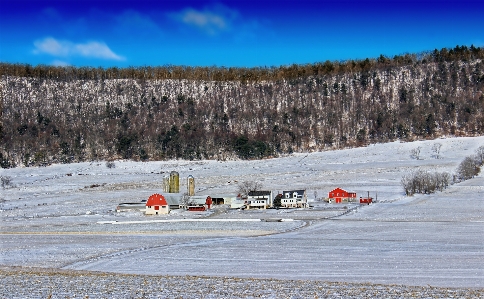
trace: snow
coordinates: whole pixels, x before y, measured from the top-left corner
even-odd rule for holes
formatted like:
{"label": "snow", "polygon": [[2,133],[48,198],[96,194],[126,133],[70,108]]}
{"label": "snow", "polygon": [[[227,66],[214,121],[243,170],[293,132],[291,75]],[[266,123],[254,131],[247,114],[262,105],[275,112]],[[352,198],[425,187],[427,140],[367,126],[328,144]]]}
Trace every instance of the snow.
{"label": "snow", "polygon": [[[116,168],[107,168],[104,162],[81,163],[34,168],[1,169],[0,176],[11,176],[13,186],[0,191],[1,227],[0,264],[4,266],[30,266],[136,274],[187,275],[295,279],[455,287],[484,287],[484,175],[453,185],[437,194],[405,197],[400,182],[402,175],[417,169],[453,173],[462,160],[484,144],[484,136],[376,144],[361,148],[293,155],[271,159],[252,161],[181,161],[149,162],[115,161]],[[165,216],[146,216],[137,211],[116,213],[115,208],[121,202],[139,202],[162,190],[163,177],[173,170],[180,172],[180,190],[185,190],[187,175],[194,175],[197,195],[237,193],[237,183],[246,180],[259,180],[265,189],[275,191],[306,189],[312,207],[308,209],[238,211],[218,207],[206,212],[175,212]],[[319,200],[336,187],[356,192],[358,196],[377,196],[377,203],[368,206],[327,204],[314,198],[315,191]],[[442,143],[439,159],[435,158],[432,147],[436,143]],[[411,158],[411,150],[421,146],[420,159]],[[281,218],[285,222],[263,222],[268,218]]]}

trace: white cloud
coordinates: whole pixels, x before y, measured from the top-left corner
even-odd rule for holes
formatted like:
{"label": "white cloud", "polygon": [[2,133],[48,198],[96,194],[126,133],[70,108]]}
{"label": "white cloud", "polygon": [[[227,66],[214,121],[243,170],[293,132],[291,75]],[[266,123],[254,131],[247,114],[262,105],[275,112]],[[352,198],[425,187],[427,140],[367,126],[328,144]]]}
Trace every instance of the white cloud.
{"label": "white cloud", "polygon": [[172,14],[172,17],[176,20],[184,24],[195,27],[210,35],[215,35],[221,32],[230,31],[233,23],[238,16],[237,12],[231,9],[221,5],[217,5],[215,6],[206,8],[203,10],[197,10],[192,8],[188,8],[178,13]]}
{"label": "white cloud", "polygon": [[124,58],[114,53],[105,43],[95,42],[89,42],[85,44],[75,44],[73,48],[73,52],[85,57],[92,57],[111,60],[124,60]]}
{"label": "white cloud", "polygon": [[103,42],[92,41],[85,43],[75,43],[63,40],[61,41],[55,39],[51,37],[48,37],[34,42],[35,48],[33,52],[36,54],[47,54],[58,57],[66,57],[79,56],[89,58],[95,58],[111,60],[124,60],[125,58],[116,54]]}
{"label": "white cloud", "polygon": [[38,40],[33,43],[35,47],[34,53],[37,54],[45,53],[54,56],[65,56],[69,55],[70,49],[70,44],[66,42],[60,42],[53,38],[49,37],[46,38],[42,40]]}
{"label": "white cloud", "polygon": [[212,30],[216,29],[223,30],[227,27],[226,22],[223,16],[218,15],[208,12],[202,12],[190,9],[185,11],[182,17],[183,23],[194,25],[198,27]]}

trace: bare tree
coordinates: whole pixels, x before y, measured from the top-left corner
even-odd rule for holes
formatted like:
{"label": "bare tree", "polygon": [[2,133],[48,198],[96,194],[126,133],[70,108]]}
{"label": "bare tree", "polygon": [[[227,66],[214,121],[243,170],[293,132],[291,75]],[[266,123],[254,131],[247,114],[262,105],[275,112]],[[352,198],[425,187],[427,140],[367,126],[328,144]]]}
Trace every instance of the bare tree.
{"label": "bare tree", "polygon": [[440,143],[434,143],[432,147],[432,151],[436,154],[433,156],[437,159],[441,158],[440,157],[440,150],[442,146],[442,144]]}
{"label": "bare tree", "polygon": [[116,165],[115,165],[114,161],[107,161],[105,165],[106,165],[106,167],[110,169],[115,168]]}
{"label": "bare tree", "polygon": [[182,196],[180,200],[180,206],[186,209],[189,206],[194,204],[190,199],[190,197],[186,191]]}
{"label": "bare tree", "polygon": [[13,186],[12,183],[12,178],[9,176],[1,176],[0,179],[1,185],[3,189],[5,189]]}
{"label": "bare tree", "polygon": [[475,156],[468,156],[462,161],[458,167],[457,171],[458,179],[463,180],[467,180],[472,178],[476,176],[480,171],[480,167]]}
{"label": "bare tree", "polygon": [[480,146],[476,151],[476,162],[479,164],[477,165],[483,166],[484,164],[484,146]]}
{"label": "bare tree", "polygon": [[403,176],[401,182],[407,196],[410,196],[416,193],[427,194],[433,193],[437,191],[441,191],[449,186],[451,175],[445,171],[441,173],[437,172],[432,173],[421,170],[418,170],[414,172]]}
{"label": "bare tree", "polygon": [[409,174],[405,175],[404,175],[401,180],[401,184],[404,189],[406,195],[409,196],[413,195],[415,192],[414,193],[413,179],[411,175]]}
{"label": "bare tree", "polygon": [[238,184],[238,191],[240,195],[244,198],[248,196],[248,193],[252,191],[259,191],[262,189],[262,185],[260,182],[254,181],[244,181]]}
{"label": "bare tree", "polygon": [[420,159],[420,154],[421,148],[419,145],[418,147],[413,149],[410,151],[411,155],[411,157],[418,160]]}
{"label": "bare tree", "polygon": [[451,175],[447,172],[443,172],[441,173],[437,173],[437,183],[438,181],[437,187],[439,191],[443,191],[443,189],[447,188],[449,185],[451,181]]}

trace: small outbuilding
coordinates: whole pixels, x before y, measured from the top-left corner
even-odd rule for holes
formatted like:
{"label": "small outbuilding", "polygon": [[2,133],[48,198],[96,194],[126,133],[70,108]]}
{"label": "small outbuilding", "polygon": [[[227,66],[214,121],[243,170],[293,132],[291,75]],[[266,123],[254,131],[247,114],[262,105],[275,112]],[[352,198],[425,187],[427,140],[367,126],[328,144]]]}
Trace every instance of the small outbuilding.
{"label": "small outbuilding", "polygon": [[356,200],[356,192],[349,192],[345,190],[340,188],[337,188],[329,192],[328,197],[330,203],[340,203],[355,202]]}
{"label": "small outbuilding", "polygon": [[189,211],[199,212],[202,211],[206,211],[207,209],[205,205],[198,205],[196,206],[188,206],[187,209]]}
{"label": "small outbuilding", "polygon": [[373,198],[371,197],[360,197],[360,204],[365,204],[369,205],[372,204],[373,200]]}
{"label": "small outbuilding", "polygon": [[158,194],[154,194],[149,197],[149,198],[146,203],[146,209],[145,214],[148,215],[168,214],[170,210],[169,204],[167,202],[163,195]]}

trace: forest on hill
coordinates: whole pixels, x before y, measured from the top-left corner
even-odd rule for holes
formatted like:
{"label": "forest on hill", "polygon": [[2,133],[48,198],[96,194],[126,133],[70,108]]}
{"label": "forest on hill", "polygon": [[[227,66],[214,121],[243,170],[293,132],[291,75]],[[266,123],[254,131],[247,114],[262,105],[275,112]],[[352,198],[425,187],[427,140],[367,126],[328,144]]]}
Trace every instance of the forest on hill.
{"label": "forest on hill", "polygon": [[391,58],[382,55],[378,58],[275,67],[243,68],[166,66],[154,67],[108,68],[36,66],[0,63],[0,90],[2,97],[0,104],[0,163],[3,168],[12,167],[113,159],[155,160],[176,159],[246,159],[270,157],[293,152],[305,152],[366,145],[371,143],[451,136],[472,136],[484,134],[484,48],[459,46],[424,53],[399,55]]}

